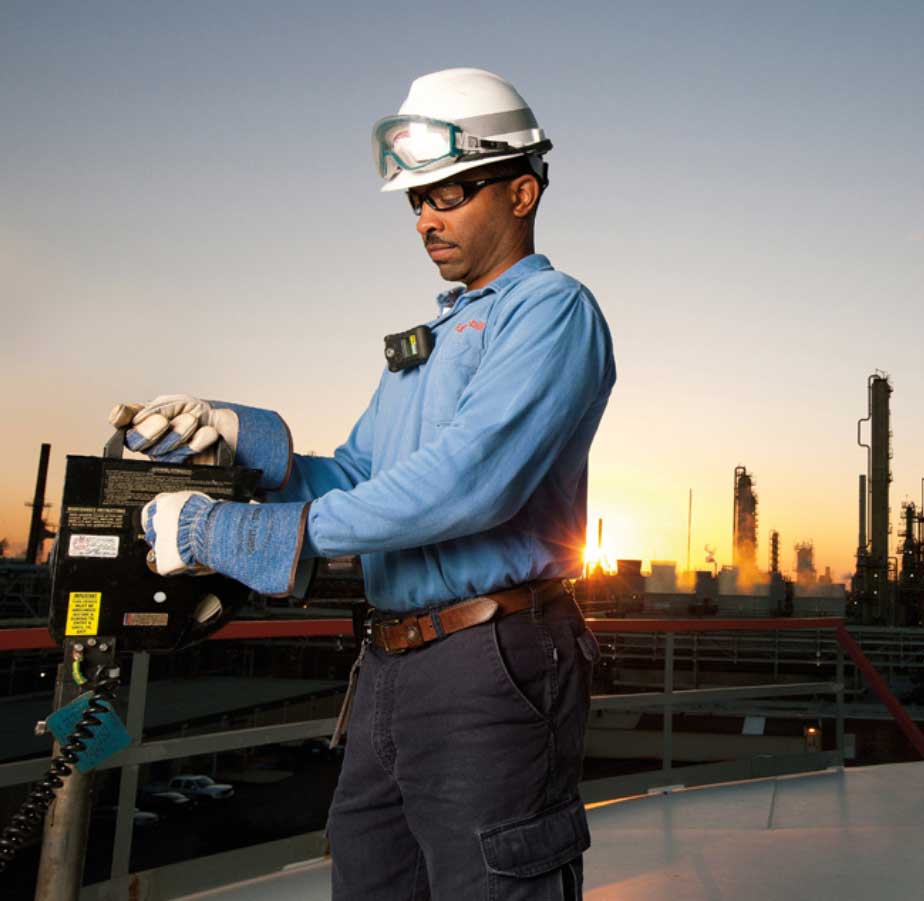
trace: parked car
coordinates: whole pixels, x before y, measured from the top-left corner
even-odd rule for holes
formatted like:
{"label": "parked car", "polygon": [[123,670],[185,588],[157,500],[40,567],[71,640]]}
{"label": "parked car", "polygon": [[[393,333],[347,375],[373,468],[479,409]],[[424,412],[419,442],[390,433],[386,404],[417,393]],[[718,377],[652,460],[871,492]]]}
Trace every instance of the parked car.
{"label": "parked car", "polygon": [[168,787],[172,791],[178,791],[191,800],[201,800],[208,801],[231,798],[234,794],[233,785],[217,783],[209,777],[204,775],[179,775],[170,780]]}
{"label": "parked car", "polygon": [[[118,813],[118,809],[117,805],[100,805],[95,808],[93,812],[93,820],[98,823],[115,823]],[[155,813],[134,808],[133,813],[133,828],[143,828],[154,825],[160,821],[160,817]]]}
{"label": "parked car", "polygon": [[191,806],[190,798],[178,791],[165,790],[161,791],[150,790],[145,788],[142,792],[139,802],[144,808],[158,813],[163,816],[169,816],[183,811]]}

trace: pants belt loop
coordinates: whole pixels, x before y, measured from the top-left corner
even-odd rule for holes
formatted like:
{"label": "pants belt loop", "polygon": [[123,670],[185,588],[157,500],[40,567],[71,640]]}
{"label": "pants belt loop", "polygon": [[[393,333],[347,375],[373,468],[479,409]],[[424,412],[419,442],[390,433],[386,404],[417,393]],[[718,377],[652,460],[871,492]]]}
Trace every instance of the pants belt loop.
{"label": "pants belt loop", "polygon": [[531,598],[531,621],[536,623],[541,621],[543,612],[541,599],[539,593],[536,589],[535,583],[530,582],[529,587]]}
{"label": "pants belt loop", "polygon": [[438,609],[434,609],[430,611],[430,619],[434,629],[437,639],[441,639],[445,637],[445,633],[443,629]]}

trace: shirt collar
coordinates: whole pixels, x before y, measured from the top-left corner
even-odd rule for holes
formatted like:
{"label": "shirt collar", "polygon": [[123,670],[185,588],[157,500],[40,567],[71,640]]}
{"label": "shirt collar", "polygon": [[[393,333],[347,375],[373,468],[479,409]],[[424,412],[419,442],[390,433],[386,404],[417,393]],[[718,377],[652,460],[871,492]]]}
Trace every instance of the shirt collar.
{"label": "shirt collar", "polygon": [[461,285],[440,293],[437,297],[437,305],[441,311],[446,307],[454,307],[462,297],[467,301],[478,299],[490,292],[499,292],[509,285],[536,271],[553,268],[547,257],[542,254],[532,254],[523,258],[503,272],[495,279],[487,285],[474,291],[466,292]]}

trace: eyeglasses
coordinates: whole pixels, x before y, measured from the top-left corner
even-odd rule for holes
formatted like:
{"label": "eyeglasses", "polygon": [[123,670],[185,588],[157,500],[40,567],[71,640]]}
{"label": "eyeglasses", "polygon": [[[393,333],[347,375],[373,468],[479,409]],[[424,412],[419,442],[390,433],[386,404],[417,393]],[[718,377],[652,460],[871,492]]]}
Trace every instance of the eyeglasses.
{"label": "eyeglasses", "polygon": [[518,176],[510,175],[505,175],[471,181],[451,182],[439,184],[427,191],[416,191],[408,190],[407,195],[412,209],[417,217],[421,214],[423,203],[438,211],[446,211],[461,206],[485,186],[492,184],[510,180]]}

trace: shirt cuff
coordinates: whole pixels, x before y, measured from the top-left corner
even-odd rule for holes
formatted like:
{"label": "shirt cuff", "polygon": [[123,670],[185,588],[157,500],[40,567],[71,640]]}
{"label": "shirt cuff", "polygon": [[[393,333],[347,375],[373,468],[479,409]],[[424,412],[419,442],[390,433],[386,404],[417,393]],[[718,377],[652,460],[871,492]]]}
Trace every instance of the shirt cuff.
{"label": "shirt cuff", "polygon": [[[324,554],[315,542],[312,536],[312,523],[316,518],[317,514],[313,503],[307,515],[305,526],[305,531],[301,554],[302,559],[312,557],[324,557]],[[317,535],[317,527],[315,526],[314,531]]]}

